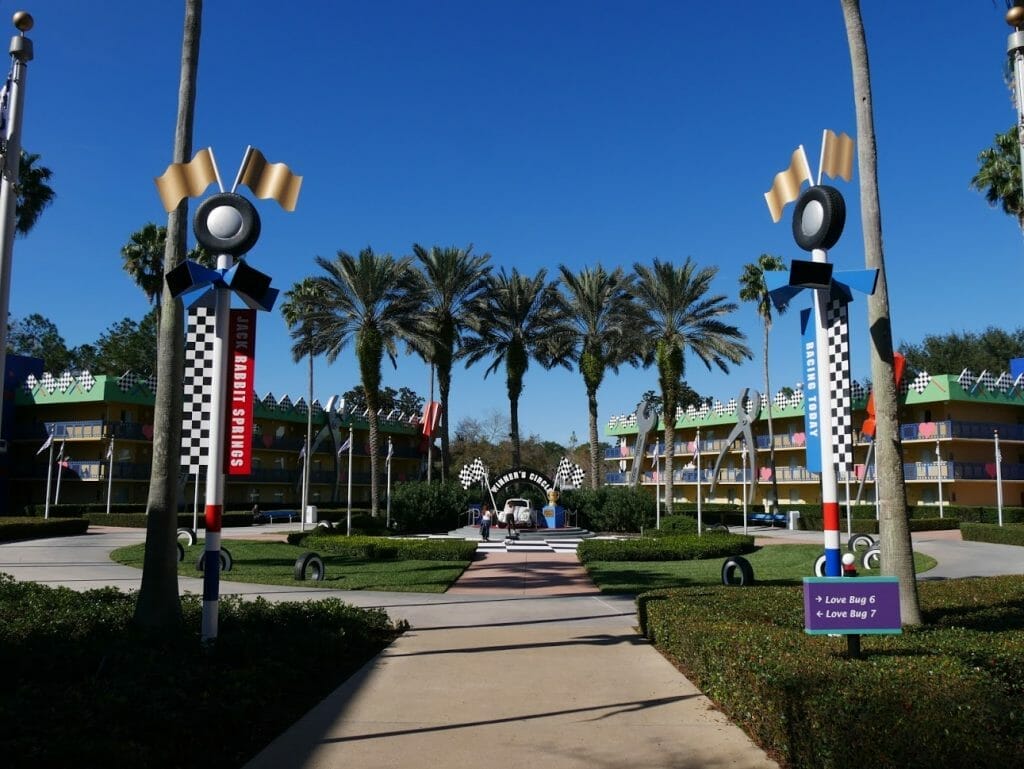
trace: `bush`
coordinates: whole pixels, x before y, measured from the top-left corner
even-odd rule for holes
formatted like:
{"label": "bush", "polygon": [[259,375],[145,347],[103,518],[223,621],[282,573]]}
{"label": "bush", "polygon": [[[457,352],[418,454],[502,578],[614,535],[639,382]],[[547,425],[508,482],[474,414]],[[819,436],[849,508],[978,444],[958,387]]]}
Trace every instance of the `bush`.
{"label": "bush", "polygon": [[478,545],[474,540],[447,539],[353,536],[319,530],[308,533],[294,532],[288,535],[289,544],[300,545],[323,555],[339,555],[361,560],[379,561],[404,560],[448,561],[471,561]]}
{"label": "bush", "polygon": [[964,540],[1002,544],[1024,546],[1024,525],[1012,524],[1001,526],[991,524],[973,523],[960,523],[961,536]]}
{"label": "bush", "polygon": [[654,537],[672,536],[682,534],[697,534],[697,525],[696,518],[683,514],[672,514],[674,515],[662,516],[660,523],[660,527],[644,531],[646,535]]}
{"label": "bush", "polygon": [[623,486],[604,486],[597,489],[577,489],[564,492],[560,500],[562,506],[576,511],[579,516],[579,525],[590,530],[607,532],[634,533],[653,527],[655,519],[655,500],[644,491]]}
{"label": "bush", "polygon": [[583,563],[602,561],[670,561],[706,559],[724,557],[752,552],[754,548],[754,537],[731,534],[719,534],[712,536],[698,536],[694,534],[656,537],[645,537],[620,541],[588,539],[580,543],[577,550],[578,559]]}
{"label": "bush", "polygon": [[460,526],[460,516],[469,505],[469,493],[454,481],[440,482],[417,482],[398,483],[392,490],[391,506],[393,523],[396,530],[403,533],[444,533]]}
{"label": "bush", "polygon": [[10,541],[65,536],[72,536],[86,533],[89,523],[82,519],[42,519],[19,517],[0,518],[0,541]]}
{"label": "bush", "polygon": [[803,597],[801,588],[762,586],[746,591],[727,587],[686,588],[643,594],[639,599],[642,630],[708,697],[787,767],[838,769],[854,764],[867,767],[1019,766],[1024,743],[1024,726],[1016,705],[1024,691],[1024,580],[1012,577],[919,583],[920,595],[927,625],[892,636],[865,636],[863,659],[847,660],[844,641],[803,633]]}

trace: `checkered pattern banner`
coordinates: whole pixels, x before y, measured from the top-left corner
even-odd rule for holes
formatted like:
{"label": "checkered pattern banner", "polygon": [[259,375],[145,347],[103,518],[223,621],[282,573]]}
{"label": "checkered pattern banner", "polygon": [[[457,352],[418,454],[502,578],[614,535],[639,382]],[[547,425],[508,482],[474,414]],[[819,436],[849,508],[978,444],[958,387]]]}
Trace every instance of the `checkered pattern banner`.
{"label": "checkered pattern banner", "polygon": [[850,473],[853,468],[852,414],[850,350],[847,302],[841,299],[830,299],[826,311],[828,370],[828,384],[831,397],[830,428],[836,467]]}
{"label": "checkered pattern banner", "polygon": [[212,417],[210,412],[213,392],[212,357],[216,330],[213,306],[201,303],[190,307],[188,315],[185,350],[184,388],[181,455],[183,468],[193,475],[206,467],[210,449],[210,437]]}
{"label": "checkered pattern banner", "polygon": [[460,483],[464,489],[468,489],[472,484],[481,481],[486,475],[486,469],[481,459],[478,456],[473,462],[463,466],[459,472],[459,479]]}
{"label": "checkered pattern banner", "polygon": [[562,486],[571,486],[578,489],[582,484],[586,472],[576,463],[565,457],[561,457],[555,474],[556,484],[560,478]]}

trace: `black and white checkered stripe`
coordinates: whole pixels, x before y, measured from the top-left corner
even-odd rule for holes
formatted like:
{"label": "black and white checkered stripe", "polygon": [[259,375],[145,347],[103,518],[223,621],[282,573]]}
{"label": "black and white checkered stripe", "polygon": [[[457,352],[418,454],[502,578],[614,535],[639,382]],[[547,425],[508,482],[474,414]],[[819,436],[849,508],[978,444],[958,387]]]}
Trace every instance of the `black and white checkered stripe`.
{"label": "black and white checkered stripe", "polygon": [[211,405],[213,392],[213,349],[216,331],[213,303],[200,302],[189,308],[186,336],[183,387],[183,412],[181,453],[183,469],[193,474],[206,467],[210,448]]}
{"label": "black and white checkered stripe", "polygon": [[485,478],[486,470],[481,459],[478,456],[473,462],[465,465],[459,470],[459,477],[460,483],[464,489],[467,489],[473,484]]}
{"label": "black and white checkered stripe", "polygon": [[836,468],[851,472],[853,467],[852,412],[850,351],[847,301],[833,298],[829,301],[826,312],[828,368],[828,383],[830,395],[830,427]]}

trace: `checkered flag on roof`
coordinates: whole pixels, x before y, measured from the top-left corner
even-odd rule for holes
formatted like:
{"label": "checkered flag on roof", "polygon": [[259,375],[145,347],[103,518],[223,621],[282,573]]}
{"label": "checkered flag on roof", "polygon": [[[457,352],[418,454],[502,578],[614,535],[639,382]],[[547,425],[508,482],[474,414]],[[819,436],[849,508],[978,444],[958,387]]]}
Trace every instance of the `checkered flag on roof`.
{"label": "checkered flag on roof", "polygon": [[579,488],[582,484],[586,472],[578,464],[563,456],[559,461],[555,475],[555,484],[565,487]]}

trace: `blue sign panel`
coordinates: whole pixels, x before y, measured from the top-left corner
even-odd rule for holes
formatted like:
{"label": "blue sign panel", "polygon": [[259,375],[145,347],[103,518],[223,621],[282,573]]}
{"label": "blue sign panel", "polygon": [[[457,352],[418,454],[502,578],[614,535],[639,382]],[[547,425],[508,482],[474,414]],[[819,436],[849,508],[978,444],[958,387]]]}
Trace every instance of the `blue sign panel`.
{"label": "blue sign panel", "polygon": [[901,622],[898,579],[894,577],[804,577],[805,632],[810,634],[901,634]]}
{"label": "blue sign panel", "polygon": [[816,335],[812,308],[801,311],[800,320],[802,337],[801,354],[804,377],[805,442],[806,454],[805,467],[810,472],[821,473],[821,448],[822,416],[819,409]]}

